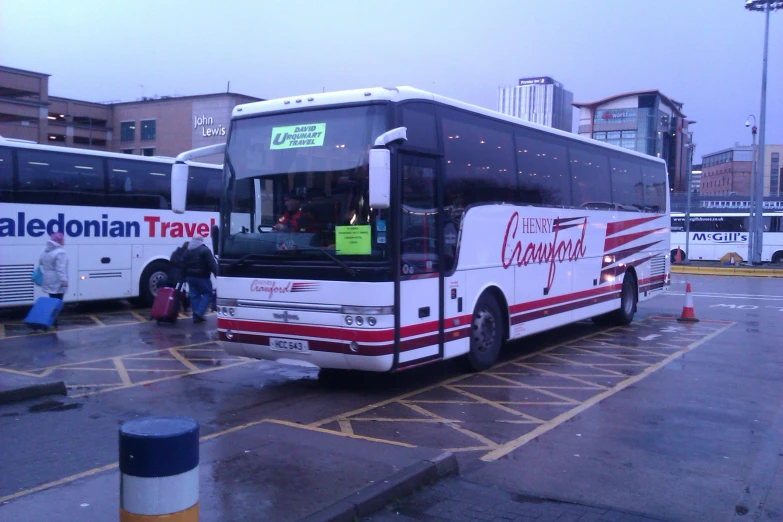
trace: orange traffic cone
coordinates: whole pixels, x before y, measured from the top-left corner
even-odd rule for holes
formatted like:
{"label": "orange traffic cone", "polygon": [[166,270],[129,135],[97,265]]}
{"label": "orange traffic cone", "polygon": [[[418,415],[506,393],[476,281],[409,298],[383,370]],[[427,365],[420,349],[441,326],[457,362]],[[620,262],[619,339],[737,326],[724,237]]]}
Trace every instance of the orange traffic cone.
{"label": "orange traffic cone", "polygon": [[677,320],[681,322],[698,322],[699,320],[695,317],[694,310],[693,301],[691,293],[691,288],[690,283],[686,283],[685,303],[682,310],[681,316]]}
{"label": "orange traffic cone", "polygon": [[678,245],[675,255],[675,257],[674,262],[679,264],[680,263],[682,262],[682,252]]}

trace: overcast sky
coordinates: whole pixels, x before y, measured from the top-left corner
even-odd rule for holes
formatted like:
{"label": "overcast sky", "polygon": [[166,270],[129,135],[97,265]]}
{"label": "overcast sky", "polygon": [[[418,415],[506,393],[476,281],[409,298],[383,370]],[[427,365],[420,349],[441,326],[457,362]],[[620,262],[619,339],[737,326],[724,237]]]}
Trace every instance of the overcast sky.
{"label": "overcast sky", "polygon": [[[684,104],[685,115],[698,122],[693,128],[697,156],[751,140],[744,123],[750,112],[759,117],[764,15],[743,10],[744,0],[392,0],[302,0],[286,1],[186,0],[79,1],[0,0],[0,65],[50,73],[50,94],[98,102],[135,100],[143,95],[184,95],[225,91],[228,80],[232,91],[265,98],[369,86],[410,85],[496,110],[498,86],[514,84],[519,77],[548,75],[563,83],[577,101],[590,101],[626,91],[656,88]],[[767,114],[767,143],[783,143],[783,11],[771,14]]]}

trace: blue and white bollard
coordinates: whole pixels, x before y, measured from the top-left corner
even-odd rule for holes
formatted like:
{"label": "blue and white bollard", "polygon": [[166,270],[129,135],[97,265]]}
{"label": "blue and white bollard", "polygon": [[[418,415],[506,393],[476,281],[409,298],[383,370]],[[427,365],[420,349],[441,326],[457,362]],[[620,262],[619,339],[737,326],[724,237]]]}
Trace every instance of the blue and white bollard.
{"label": "blue and white bollard", "polygon": [[120,522],[147,522],[158,520],[169,522],[194,522],[198,521],[199,459],[199,425],[195,420],[185,417],[149,417],[129,421],[120,426],[119,449],[119,466],[121,474],[120,495]]}

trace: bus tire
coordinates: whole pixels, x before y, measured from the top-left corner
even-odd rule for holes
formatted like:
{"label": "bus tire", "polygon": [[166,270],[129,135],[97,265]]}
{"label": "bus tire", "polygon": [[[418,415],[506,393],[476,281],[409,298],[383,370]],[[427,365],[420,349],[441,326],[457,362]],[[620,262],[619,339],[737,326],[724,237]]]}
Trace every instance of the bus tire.
{"label": "bus tire", "polygon": [[783,251],[778,251],[773,254],[771,259],[771,263],[776,264],[783,264]]}
{"label": "bus tire", "polygon": [[143,306],[152,306],[157,293],[158,286],[167,280],[168,262],[160,260],[151,263],[144,269],[139,284],[139,295],[138,302]]}
{"label": "bus tire", "polygon": [[626,272],[623,282],[621,292],[621,301],[620,308],[609,314],[610,324],[617,326],[626,326],[632,322],[636,311],[637,297],[637,281],[635,275],[630,272]]}
{"label": "bus tire", "polygon": [[486,370],[494,365],[498,358],[503,342],[504,323],[500,307],[496,299],[488,293],[484,293],[479,299],[474,310],[471,321],[470,346],[470,351],[458,359],[458,363],[462,370],[473,372]]}

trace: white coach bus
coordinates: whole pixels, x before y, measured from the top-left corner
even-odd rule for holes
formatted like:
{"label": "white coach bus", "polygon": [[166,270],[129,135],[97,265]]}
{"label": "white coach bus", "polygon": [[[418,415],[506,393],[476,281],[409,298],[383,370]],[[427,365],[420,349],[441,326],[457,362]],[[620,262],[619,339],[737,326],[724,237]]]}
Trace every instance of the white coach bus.
{"label": "white coach bus", "polygon": [[188,186],[188,217],[184,220],[172,213],[170,203],[171,169],[174,162],[172,158],[148,157],[51,146],[0,138],[0,307],[30,306],[42,293],[31,281],[30,276],[51,232],[63,232],[69,261],[69,286],[64,296],[65,302],[127,298],[136,298],[145,304],[151,304],[157,291],[157,285],[164,279],[171,253],[196,232],[207,236],[218,218],[221,165],[193,164],[190,169],[190,182]]}
{"label": "white coach bus", "polygon": [[[680,259],[717,261],[734,252],[744,259],[748,258],[748,246],[750,226],[749,212],[708,212],[690,213],[690,240],[686,253],[685,213],[671,213],[671,234],[672,260],[676,260],[677,249],[680,248]],[[783,212],[763,212],[762,262],[783,263]]]}
{"label": "white coach bus", "polygon": [[[633,319],[637,304],[663,291],[669,282],[669,226],[667,174],[664,161],[407,87],[322,93],[237,106],[234,110],[225,154],[219,235],[212,235],[219,253],[217,330],[223,346],[231,354],[309,366],[374,371],[394,371],[457,356],[466,368],[479,371],[494,364],[504,342],[587,318],[624,325]],[[172,174],[172,209],[184,212],[189,167],[178,162]],[[180,154],[180,162],[220,151],[217,146]]]}

